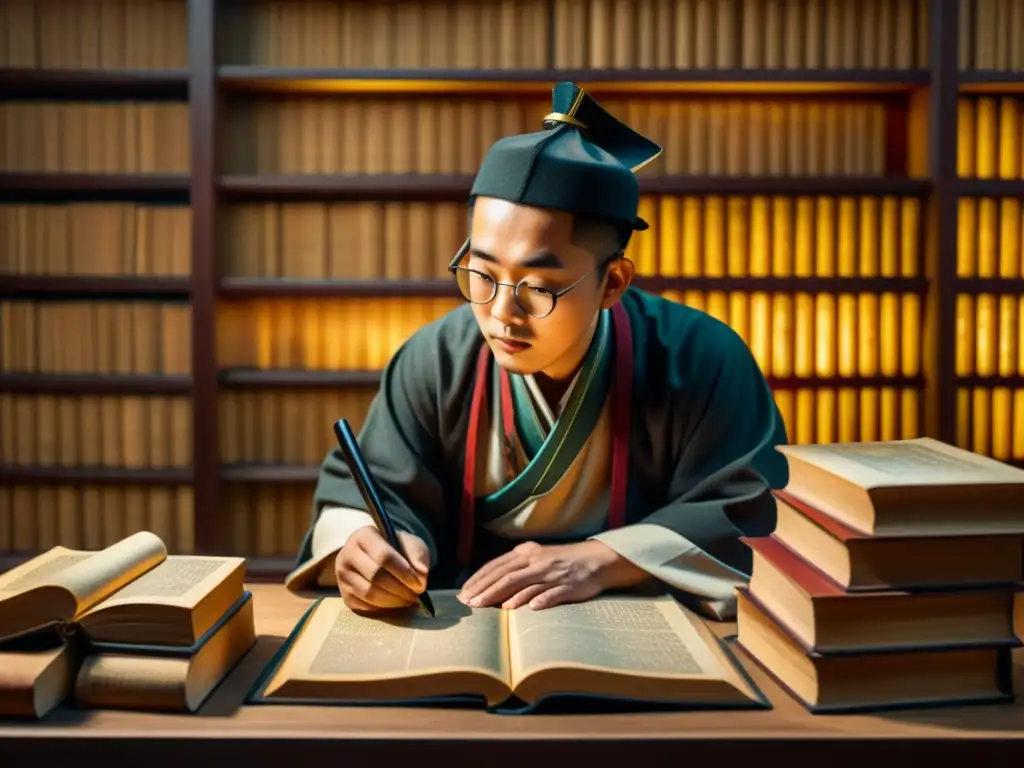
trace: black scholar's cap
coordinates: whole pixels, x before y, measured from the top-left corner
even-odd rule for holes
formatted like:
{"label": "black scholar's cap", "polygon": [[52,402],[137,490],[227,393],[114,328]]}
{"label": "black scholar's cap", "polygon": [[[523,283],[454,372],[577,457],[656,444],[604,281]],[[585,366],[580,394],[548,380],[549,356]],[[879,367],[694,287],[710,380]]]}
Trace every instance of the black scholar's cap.
{"label": "black scholar's cap", "polygon": [[661,147],[614,118],[580,87],[565,81],[553,87],[553,110],[544,119],[544,131],[508,136],[495,142],[484,157],[470,193],[471,200],[479,196],[492,197],[532,206],[566,211],[574,214],[607,218],[621,222],[636,230],[646,230],[649,224],[638,217],[639,185],[634,173],[661,154]]}

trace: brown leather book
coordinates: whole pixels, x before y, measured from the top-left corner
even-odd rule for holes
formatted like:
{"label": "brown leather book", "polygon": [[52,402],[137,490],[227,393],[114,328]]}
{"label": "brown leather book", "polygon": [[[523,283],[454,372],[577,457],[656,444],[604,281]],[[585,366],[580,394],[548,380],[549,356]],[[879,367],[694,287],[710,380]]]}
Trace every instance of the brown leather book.
{"label": "brown leather book", "polygon": [[774,537],[848,591],[999,585],[1018,582],[1024,574],[1024,536],[978,536],[875,537],[864,534],[830,516],[786,491],[776,491],[777,521]]}
{"label": "brown leather book", "polygon": [[1013,630],[1013,603],[1017,585],[996,589],[963,589],[959,590],[848,592],[773,537],[744,539],[753,551],[753,565],[749,588],[750,598],[784,628],[804,649],[825,655],[890,650],[1007,645],[1021,645]]}
{"label": "brown leather book", "polygon": [[746,589],[739,589],[737,611],[738,645],[805,708],[817,715],[1010,702],[1014,699],[1010,650],[1006,647],[984,647],[937,649],[906,649],[894,652],[841,655],[826,655],[808,652],[751,598]]}

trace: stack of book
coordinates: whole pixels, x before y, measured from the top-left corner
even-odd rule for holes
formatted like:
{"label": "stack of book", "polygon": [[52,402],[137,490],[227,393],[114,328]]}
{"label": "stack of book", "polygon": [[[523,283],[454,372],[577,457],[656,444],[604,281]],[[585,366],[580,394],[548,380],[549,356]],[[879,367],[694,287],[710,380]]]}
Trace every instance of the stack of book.
{"label": "stack of book", "polygon": [[66,700],[80,707],[195,712],[254,644],[256,637],[251,594],[244,589],[245,563],[243,558],[169,555],[163,542],[151,532],[139,532],[97,552],[77,551],[57,546],[0,576],[0,716],[42,718]]}
{"label": "stack of book", "polygon": [[[778,519],[773,535],[746,540],[754,552],[750,585],[739,590],[737,640],[746,652],[811,712],[848,712],[1013,700],[1011,649],[1020,645],[1019,589],[1024,578],[1024,470],[927,438],[912,440],[780,447],[790,466],[789,484],[776,494]],[[1017,630],[1014,625],[1015,601],[1018,605]]]}

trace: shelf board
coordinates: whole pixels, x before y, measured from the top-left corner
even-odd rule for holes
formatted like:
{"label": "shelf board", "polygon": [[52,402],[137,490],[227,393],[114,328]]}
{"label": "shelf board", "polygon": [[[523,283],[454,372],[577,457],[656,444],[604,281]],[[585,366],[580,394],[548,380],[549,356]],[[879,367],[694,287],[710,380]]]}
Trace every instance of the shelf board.
{"label": "shelf board", "polygon": [[[669,291],[788,292],[882,293],[887,292],[925,294],[930,284],[926,277],[798,277],[756,276],[686,277],[637,276],[633,284],[640,289],[652,293],[661,293]],[[280,298],[334,298],[447,297],[458,298],[460,294],[452,279],[408,280],[302,280],[283,278],[229,278],[221,279],[219,295],[227,299]]]}
{"label": "shelf board", "polygon": [[0,200],[15,201],[67,201],[71,200],[108,201],[141,201],[188,203],[191,177],[187,174],[163,173],[100,173],[18,172],[13,173],[0,173]]}
{"label": "shelf board", "polygon": [[249,483],[247,482],[280,484],[295,483],[311,483],[316,481],[319,473],[319,465],[279,464],[223,464],[220,469],[219,476],[221,481],[228,482]]}
{"label": "shelf board", "polygon": [[188,69],[86,69],[5,68],[0,68],[0,92],[7,98],[61,100],[101,100],[116,99],[184,101],[188,99],[189,73]]}
{"label": "shelf board", "polygon": [[962,277],[956,279],[956,292],[971,294],[993,294],[1008,295],[1019,294],[1024,295],[1024,277]]}
{"label": "shelf board", "polygon": [[[220,372],[219,379],[222,386],[229,388],[316,388],[375,387],[379,384],[381,372],[373,370],[344,370],[258,369],[228,369]],[[892,376],[778,377],[768,376],[768,382],[773,389],[783,391],[802,389],[885,387],[908,388],[923,388],[925,384],[923,376]]]}
{"label": "shelf board", "polygon": [[1024,71],[968,70],[959,72],[958,78],[959,90],[964,93],[1024,93]]}
{"label": "shelf board", "polygon": [[1014,179],[970,179],[964,178],[957,181],[957,191],[960,197],[1024,197],[1024,178]]}
{"label": "shelf board", "polygon": [[306,370],[284,369],[225,369],[218,373],[218,380],[222,387],[234,389],[251,387],[268,388],[327,388],[369,386],[376,387],[380,379],[380,371],[372,370]]}
{"label": "shelf board", "polygon": [[889,376],[884,375],[868,376],[859,376],[803,377],[794,376],[786,377],[770,376],[766,377],[771,388],[777,391],[791,391],[811,389],[854,389],[875,388],[924,389],[925,380],[923,375],[907,376],[903,375]]}
{"label": "shelf board", "polygon": [[130,299],[134,298],[161,299],[174,301],[187,300],[190,294],[190,278],[170,276],[162,277],[112,275],[108,276],[30,275],[1,275],[0,280],[0,298],[33,299],[37,298],[92,299]]}
{"label": "shelf board", "polygon": [[456,298],[461,295],[453,279],[393,280],[319,280],[231,277],[221,279],[218,290],[220,297],[236,299],[272,297],[335,297],[358,298],[427,297],[445,297]]}
{"label": "shelf board", "polygon": [[627,92],[632,93],[781,92],[802,93],[849,91],[854,92],[878,92],[905,91],[929,84],[931,79],[929,70],[793,69],[561,69],[520,70],[415,68],[407,69],[375,68],[356,69],[280,67],[256,65],[226,65],[218,68],[218,79],[222,88],[229,91],[275,93],[315,92],[334,93],[475,93],[504,94],[539,93],[549,89],[557,82],[572,81],[595,93]]}
{"label": "shelf board", "polygon": [[184,395],[190,393],[191,381],[190,376],[130,374],[83,374],[16,372],[2,372],[0,376],[0,392],[7,392],[27,394],[118,395]]}
{"label": "shelf board", "polygon": [[359,200],[370,198],[401,200],[464,200],[470,191],[473,181],[473,176],[426,174],[396,174],[362,175],[349,174],[293,175],[263,174],[259,175],[226,175],[218,179],[218,188],[227,198],[237,200]]}
{"label": "shelf board", "polygon": [[[367,199],[464,201],[470,193],[474,177],[466,175],[402,174],[376,175],[333,174],[315,175],[262,175],[228,175],[220,178],[218,185],[225,197],[236,200],[358,200]],[[793,194],[816,195],[877,195],[924,196],[932,189],[930,180],[899,177],[850,176],[717,176],[671,175],[659,177],[643,177],[639,179],[641,193],[651,195],[778,195]]]}
{"label": "shelf board", "polygon": [[1000,388],[1005,388],[1020,389],[1024,388],[1024,374],[1019,375],[1001,376],[1002,375],[988,376],[975,375],[967,376],[958,376],[956,382],[956,388],[979,388],[983,389]]}
{"label": "shelf board", "polygon": [[638,276],[634,282],[637,287],[648,292],[658,294],[670,291],[774,292],[787,293],[911,293],[924,294],[928,292],[929,282],[927,277],[914,277],[894,276],[890,277],[844,276],[728,276],[716,277],[708,276],[686,277]]}
{"label": "shelf board", "polygon": [[0,465],[0,474],[6,483],[38,484],[115,485],[186,485],[192,483],[193,473],[191,468],[145,468],[139,469],[96,467]]}

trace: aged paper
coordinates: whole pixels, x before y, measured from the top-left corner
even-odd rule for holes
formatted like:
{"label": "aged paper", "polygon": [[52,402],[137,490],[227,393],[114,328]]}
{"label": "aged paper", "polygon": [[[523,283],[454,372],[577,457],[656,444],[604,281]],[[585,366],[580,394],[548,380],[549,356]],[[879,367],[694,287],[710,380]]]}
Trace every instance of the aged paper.
{"label": "aged paper", "polygon": [[539,668],[563,665],[577,665],[652,676],[722,676],[722,668],[690,623],[670,600],[652,600],[648,598],[611,597],[536,611],[527,608],[516,609],[510,619],[510,635],[513,652],[513,670],[517,678]]}
{"label": "aged paper", "polygon": [[347,609],[340,599],[325,601],[310,621],[291,658],[289,678],[401,677],[412,674],[460,669],[487,670],[506,680],[507,661],[501,612],[497,609],[471,609],[455,599],[454,595],[438,594],[435,598],[436,616],[432,618],[418,613],[400,617],[362,616]]}

